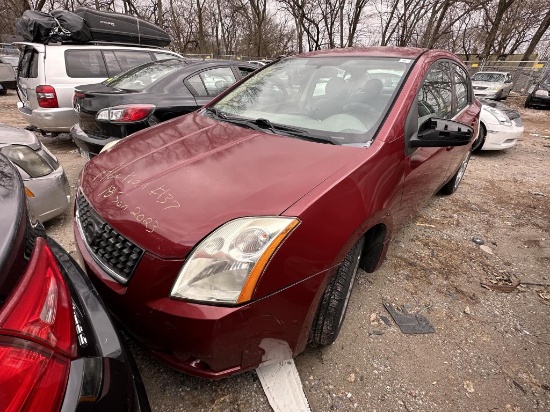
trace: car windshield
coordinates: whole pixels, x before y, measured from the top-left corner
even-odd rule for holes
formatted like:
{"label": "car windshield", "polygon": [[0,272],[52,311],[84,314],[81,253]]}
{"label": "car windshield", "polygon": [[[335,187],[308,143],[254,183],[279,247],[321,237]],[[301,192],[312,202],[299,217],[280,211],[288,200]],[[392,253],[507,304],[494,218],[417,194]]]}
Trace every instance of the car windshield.
{"label": "car windshield", "polygon": [[177,59],[170,60],[165,60],[148,63],[138,66],[123,72],[112,78],[105,81],[104,84],[111,87],[125,90],[140,91],[172,72],[180,68],[185,64],[183,60]]}
{"label": "car windshield", "polygon": [[505,76],[504,74],[496,73],[484,73],[480,72],[475,74],[472,78],[473,81],[495,82],[504,82],[505,80]]}
{"label": "car windshield", "polygon": [[373,57],[343,57],[310,57],[288,58],[274,63],[251,77],[212,106],[207,109],[206,113],[224,121],[277,134],[336,144],[363,146],[372,140],[393,101],[402,82],[413,61],[408,59]]}

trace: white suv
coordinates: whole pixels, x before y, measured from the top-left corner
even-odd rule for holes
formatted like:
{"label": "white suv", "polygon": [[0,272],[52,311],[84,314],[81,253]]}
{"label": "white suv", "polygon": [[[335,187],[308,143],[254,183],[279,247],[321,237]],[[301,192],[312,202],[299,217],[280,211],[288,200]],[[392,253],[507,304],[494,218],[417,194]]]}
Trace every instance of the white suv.
{"label": "white suv", "polygon": [[151,61],[177,57],[181,57],[179,54],[163,49],[128,46],[117,46],[108,44],[98,45],[15,43],[21,49],[21,59],[18,70],[17,86],[20,101],[17,105],[20,112],[27,122],[41,131],[51,133],[68,132],[78,119],[72,105],[72,100],[75,86],[92,83],[98,83],[127,69]]}

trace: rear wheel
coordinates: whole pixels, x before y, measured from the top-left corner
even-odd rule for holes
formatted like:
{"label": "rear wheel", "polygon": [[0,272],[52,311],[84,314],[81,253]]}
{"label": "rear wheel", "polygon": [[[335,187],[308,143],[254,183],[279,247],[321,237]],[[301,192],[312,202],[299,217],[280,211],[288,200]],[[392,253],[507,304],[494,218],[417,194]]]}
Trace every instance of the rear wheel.
{"label": "rear wheel", "polygon": [[471,155],[471,151],[469,151],[464,159],[455,175],[441,188],[440,193],[445,195],[449,195],[454,193],[457,189],[463,177],[465,172]]}
{"label": "rear wheel", "polygon": [[310,344],[315,347],[330,345],[335,341],[339,333],[344,320],[351,293],[363,251],[364,237],[358,240],[348,253],[340,265],[336,273],[331,280],[324,293],[316,314],[310,334]]}

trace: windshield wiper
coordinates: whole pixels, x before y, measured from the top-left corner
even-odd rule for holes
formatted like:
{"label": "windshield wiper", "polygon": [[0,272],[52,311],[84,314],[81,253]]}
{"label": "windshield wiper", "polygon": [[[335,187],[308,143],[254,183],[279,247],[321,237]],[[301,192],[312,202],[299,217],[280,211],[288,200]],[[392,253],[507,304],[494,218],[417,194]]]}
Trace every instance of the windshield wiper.
{"label": "windshield wiper", "polygon": [[217,118],[223,121],[242,126],[259,131],[265,131],[267,130],[274,134],[279,134],[287,136],[300,138],[307,140],[338,145],[342,144],[330,137],[312,136],[306,130],[290,126],[273,123],[267,119],[263,118],[251,119],[244,119],[228,116],[224,113],[213,107],[207,107],[205,110],[213,115]]}
{"label": "windshield wiper", "polygon": [[342,144],[330,137],[325,137],[310,135],[306,130],[294,127],[270,122],[269,120],[263,118],[259,118],[254,120],[255,124],[260,125],[264,125],[268,128],[275,133],[279,133],[288,136],[296,137],[301,138],[307,140],[338,145]]}

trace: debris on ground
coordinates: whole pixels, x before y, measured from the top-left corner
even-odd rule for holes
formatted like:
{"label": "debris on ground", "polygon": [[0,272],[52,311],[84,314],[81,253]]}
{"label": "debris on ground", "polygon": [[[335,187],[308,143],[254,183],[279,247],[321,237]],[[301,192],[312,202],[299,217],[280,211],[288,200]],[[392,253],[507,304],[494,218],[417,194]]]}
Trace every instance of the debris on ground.
{"label": "debris on ground", "polygon": [[390,303],[384,303],[384,306],[389,313],[400,328],[403,333],[410,334],[421,334],[434,333],[435,329],[430,323],[428,319],[422,315],[409,313],[404,306],[397,307]]}
{"label": "debris on ground", "polygon": [[499,292],[506,293],[510,293],[514,291],[521,283],[519,279],[514,274],[507,273],[494,276],[494,278],[489,280],[489,283],[485,282],[481,282],[481,286],[487,289]]}

